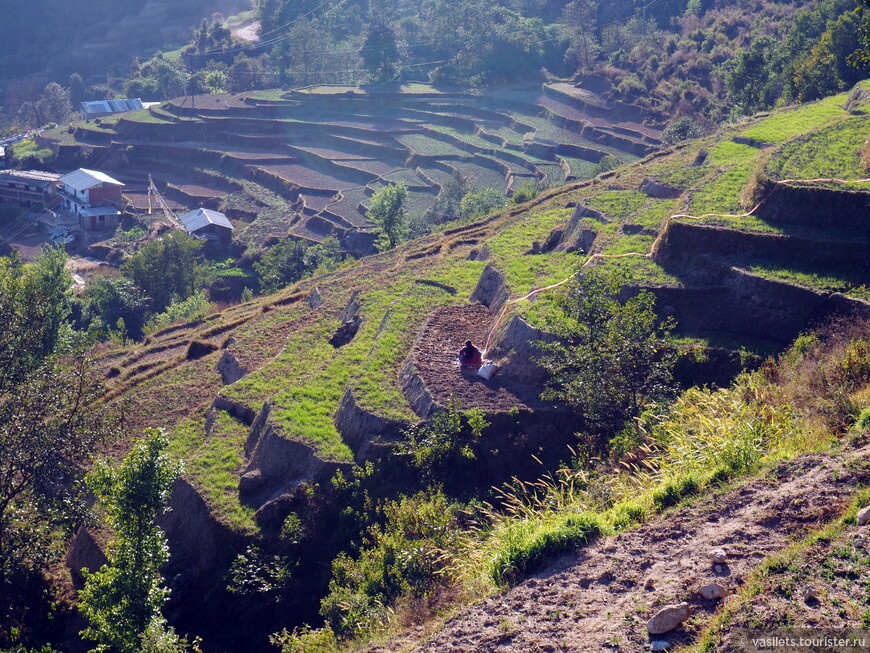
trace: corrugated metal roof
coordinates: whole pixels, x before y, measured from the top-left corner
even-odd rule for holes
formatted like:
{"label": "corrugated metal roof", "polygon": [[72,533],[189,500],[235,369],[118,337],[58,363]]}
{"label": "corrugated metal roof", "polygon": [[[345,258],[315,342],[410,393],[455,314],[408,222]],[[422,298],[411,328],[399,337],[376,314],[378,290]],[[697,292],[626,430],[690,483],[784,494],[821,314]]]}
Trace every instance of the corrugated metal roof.
{"label": "corrugated metal roof", "polygon": [[214,224],[220,226],[233,230],[234,228],[226,216],[222,213],[204,208],[199,208],[183,215],[179,218],[187,231],[192,233],[210,224]]}
{"label": "corrugated metal roof", "polygon": [[77,191],[83,191],[103,183],[120,186],[124,186],[124,184],[101,172],[81,168],[60,177],[60,182],[71,187]]}
{"label": "corrugated metal roof", "polygon": [[89,207],[80,209],[80,214],[85,217],[96,216],[116,216],[122,213],[114,207],[106,206],[104,207]]}
{"label": "corrugated metal roof", "polygon": [[86,114],[103,113],[116,113],[143,109],[144,106],[140,98],[134,98],[130,99],[124,99],[81,102],[81,111]]}
{"label": "corrugated metal roof", "polygon": [[44,186],[55,183],[60,178],[60,174],[40,171],[31,171],[5,170],[0,173],[0,178],[21,182],[32,183],[36,185]]}

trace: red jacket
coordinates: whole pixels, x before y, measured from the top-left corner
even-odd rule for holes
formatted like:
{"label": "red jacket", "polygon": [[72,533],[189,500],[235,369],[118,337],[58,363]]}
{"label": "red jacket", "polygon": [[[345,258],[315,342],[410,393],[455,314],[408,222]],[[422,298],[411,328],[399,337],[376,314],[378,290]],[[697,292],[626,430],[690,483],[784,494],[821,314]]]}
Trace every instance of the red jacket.
{"label": "red jacket", "polygon": [[467,366],[478,366],[482,365],[482,355],[479,349],[472,345],[471,347],[464,347],[458,351],[458,356],[461,364]]}

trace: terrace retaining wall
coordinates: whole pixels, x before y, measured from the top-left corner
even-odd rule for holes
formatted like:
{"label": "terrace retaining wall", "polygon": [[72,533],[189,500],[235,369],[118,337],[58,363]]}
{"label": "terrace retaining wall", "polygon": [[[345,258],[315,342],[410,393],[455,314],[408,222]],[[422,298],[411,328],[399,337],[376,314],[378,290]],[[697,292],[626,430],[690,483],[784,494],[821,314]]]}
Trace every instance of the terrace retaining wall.
{"label": "terrace retaining wall", "polygon": [[845,230],[850,233],[860,233],[867,234],[870,230],[870,193],[865,192],[780,184],[768,181],[759,185],[759,193],[763,195],[772,194],[760,205],[756,216],[773,222]]}
{"label": "terrace retaining wall", "polygon": [[870,270],[870,257],[868,253],[868,241],[851,240],[838,240],[801,236],[742,232],[722,227],[671,221],[664,232],[653,256],[654,261],[675,272],[696,275],[704,272],[697,264],[703,255],[713,255],[783,261],[789,264],[822,265],[838,268],[848,266],[861,270]]}
{"label": "terrace retaining wall", "polygon": [[379,441],[396,437],[408,426],[406,423],[384,418],[359,406],[354,398],[352,390],[348,387],[342,396],[334,416],[334,423],[342,438],[355,454],[355,462],[360,463],[379,457],[385,447]]}

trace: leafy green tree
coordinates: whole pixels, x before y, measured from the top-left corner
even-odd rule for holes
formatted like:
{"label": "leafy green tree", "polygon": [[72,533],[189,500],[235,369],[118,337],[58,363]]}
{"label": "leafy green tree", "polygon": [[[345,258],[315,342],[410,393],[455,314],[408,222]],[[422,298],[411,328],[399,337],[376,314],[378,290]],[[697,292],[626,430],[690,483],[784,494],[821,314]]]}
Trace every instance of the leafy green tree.
{"label": "leafy green tree", "polygon": [[19,376],[0,393],[0,595],[22,574],[39,570],[58,553],[55,528],[72,528],[80,517],[79,490],[75,483],[79,467],[88,461],[96,444],[117,437],[117,421],[111,410],[96,403],[103,394],[103,384],[81,345],[62,355],[52,354],[41,361],[39,366]]}
{"label": "leafy green tree", "polygon": [[71,73],[69,80],[69,90],[70,102],[76,109],[85,98],[86,87],[83,78],[77,73]]}
{"label": "leafy green tree", "polygon": [[113,438],[117,433],[117,420],[110,410],[95,404],[103,393],[103,385],[86,353],[86,344],[75,338],[68,324],[71,279],[64,267],[65,253],[59,248],[45,251],[32,266],[24,266],[16,259],[0,258],[0,318],[4,327],[0,332],[0,598],[0,623],[11,624],[20,617],[21,598],[17,593],[51,561],[62,553],[63,536],[81,521],[83,510],[77,478],[96,444]]}
{"label": "leafy green tree", "polygon": [[475,218],[483,216],[497,209],[504,207],[508,201],[506,197],[498,191],[490,187],[486,187],[479,190],[466,194],[462,199],[460,206],[463,215],[470,218]]}
{"label": "leafy green tree", "polygon": [[849,58],[850,63],[855,66],[866,71],[870,70],[870,12],[870,0],[856,0],[857,6],[856,12],[860,17],[860,21],[858,31],[860,47],[853,52]]}
{"label": "leafy green tree", "polygon": [[839,76],[835,55],[832,50],[831,33],[826,31],[807,56],[798,61],[794,66],[790,87],[791,95],[800,102],[807,102],[819,99],[843,90],[844,85]]}
{"label": "leafy green tree", "polygon": [[325,272],[335,269],[342,258],[341,246],[335,237],[327,237],[321,244],[308,246],[293,238],[284,239],[267,251],[259,261],[253,265],[260,278],[261,292],[268,293],[274,292],[287,285],[295,282],[318,271]]}
{"label": "leafy green tree", "polygon": [[0,324],[4,325],[0,333],[0,394],[11,389],[24,375],[34,370],[50,355],[57,351],[68,331],[67,320],[69,316],[72,278],[65,268],[66,254],[60,247],[47,250],[39,256],[33,265],[26,267],[16,258],[0,258]]}
{"label": "leafy green tree", "polygon": [[625,276],[615,273],[606,273],[593,270],[579,276],[559,302],[560,313],[548,326],[561,339],[557,342],[539,344],[546,354],[538,360],[552,375],[542,397],[564,402],[580,411],[591,424],[605,431],[619,431],[628,421],[638,417],[648,403],[663,400],[670,396],[674,388],[672,372],[675,356],[674,349],[667,339],[675,325],[671,318],[660,322],[654,311],[654,296],[644,289],[629,299],[619,300]]}
{"label": "leafy green tree", "polygon": [[397,46],[395,32],[387,23],[381,20],[376,20],[369,25],[360,53],[364,65],[369,71],[373,79],[380,82],[385,82],[394,78],[397,74],[396,63],[401,57]]}
{"label": "leafy green tree", "polygon": [[174,300],[183,300],[193,294],[200,284],[203,273],[201,262],[202,241],[198,240],[179,230],[175,230],[166,236],[145,246],[122,266],[122,273],[148,296],[152,313],[160,312]]}
{"label": "leafy green tree", "polygon": [[407,201],[408,191],[404,183],[397,183],[380,189],[374,193],[366,217],[378,226],[379,233],[376,245],[379,251],[385,251],[398,245],[405,237],[407,230],[407,219],[405,206]]}
{"label": "leafy green tree", "polygon": [[274,292],[287,285],[302,279],[306,272],[305,257],[307,248],[303,243],[292,238],[285,238],[270,249],[253,267],[260,277],[260,288],[262,293],[269,293]]}
{"label": "leafy green tree", "polygon": [[308,247],[304,257],[304,261],[306,269],[310,274],[331,272],[336,269],[342,260],[343,256],[341,245],[339,241],[335,237],[331,236],[324,239],[321,243]]}
{"label": "leafy green tree", "polygon": [[565,54],[580,70],[586,71],[591,69],[599,50],[598,41],[596,35],[598,6],[594,0],[573,0],[565,5],[563,12],[563,21],[568,31],[571,47]]}
{"label": "leafy green tree", "polygon": [[107,277],[97,277],[88,284],[84,296],[88,301],[88,311],[92,327],[110,329],[122,319],[126,330],[121,336],[137,339],[142,338],[142,329],[149,316],[149,299],[138,286],[130,280],[125,278],[114,279]]}
{"label": "leafy green tree", "polygon": [[227,71],[227,90],[234,92],[239,92],[259,89],[270,88],[276,85],[276,78],[269,55],[265,54],[255,58],[249,57],[243,53],[239,53]]}
{"label": "leafy green tree", "polygon": [[208,92],[213,94],[226,92],[228,85],[228,78],[226,73],[222,70],[215,69],[207,72],[203,75],[202,80],[199,85],[200,87]]}
{"label": "leafy green tree", "polygon": [[135,442],[131,451],[117,469],[102,460],[87,476],[87,482],[105,510],[107,523],[116,534],[107,551],[108,563],[97,572],[85,574],[85,585],[80,594],[80,609],[91,625],[81,633],[85,637],[99,643],[98,650],[119,653],[137,653],[142,650],[143,637],[149,632],[161,632],[172,640],[160,611],[169,594],[169,590],[161,586],[160,568],[168,559],[168,548],[165,536],[156,523],[157,517],[168,510],[167,506],[175,480],[182,471],[181,464],[170,460],[166,452],[170,441],[163,430],[147,429],[144,438]]}

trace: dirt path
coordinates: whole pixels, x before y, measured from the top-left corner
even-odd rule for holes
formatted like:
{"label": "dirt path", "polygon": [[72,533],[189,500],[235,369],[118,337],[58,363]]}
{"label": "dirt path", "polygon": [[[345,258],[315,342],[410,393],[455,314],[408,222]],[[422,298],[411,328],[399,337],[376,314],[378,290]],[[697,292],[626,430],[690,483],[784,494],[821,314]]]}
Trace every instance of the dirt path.
{"label": "dirt path", "polygon": [[[848,462],[870,458],[870,445],[843,457],[812,455],[781,464],[764,478],[754,479],[738,489],[703,500],[699,505],[677,510],[633,530],[595,542],[575,555],[560,558],[553,566],[503,594],[495,595],[459,614],[416,650],[428,652],[459,651],[465,652],[604,651],[636,652],[649,650],[651,641],[664,640],[672,644],[692,641],[721,602],[700,599],[698,588],[714,581],[730,589],[738,587],[762,559],[840,515],[859,483],[870,481],[870,471]],[[664,605],[683,601],[691,603],[694,616],[675,630],[663,635],[649,636],[645,622]],[[728,552],[728,562],[716,571],[706,554],[719,546]],[[371,649],[383,653],[394,649],[387,645]]]}
{"label": "dirt path", "polygon": [[427,389],[439,405],[446,405],[452,395],[458,398],[463,409],[478,407],[488,411],[505,411],[515,406],[521,408],[536,404],[535,393],[519,388],[506,386],[497,374],[489,382],[476,375],[475,371],[461,370],[457,360],[457,352],[469,338],[481,348],[494,317],[488,308],[479,303],[441,308],[429,317],[413,350],[414,363]]}

